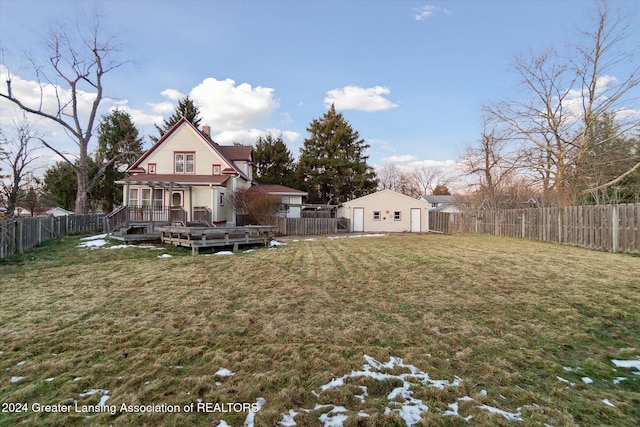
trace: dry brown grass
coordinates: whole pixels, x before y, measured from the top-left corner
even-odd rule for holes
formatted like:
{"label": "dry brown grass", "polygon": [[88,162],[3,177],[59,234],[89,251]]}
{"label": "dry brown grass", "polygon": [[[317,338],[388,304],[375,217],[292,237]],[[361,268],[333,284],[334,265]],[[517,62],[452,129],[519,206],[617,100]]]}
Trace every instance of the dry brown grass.
{"label": "dry brown grass", "polygon": [[[273,426],[292,408],[299,426],[316,425],[322,411],[300,412],[328,402],[355,411],[344,425],[404,425],[398,414],[384,415],[385,397],[397,385],[364,378],[346,380],[347,385],[314,395],[322,385],[363,367],[365,353],[385,363],[393,355],[429,374],[434,379],[463,379],[459,387],[414,387],[414,395],[430,407],[420,425],[465,425],[463,418],[442,415],[459,397],[470,396],[473,402],[459,401],[460,413],[480,424],[505,425],[514,423],[477,407],[484,404],[522,415],[522,425],[637,425],[640,421],[640,377],[624,370],[614,371],[611,360],[640,357],[640,258],[541,243],[486,236],[401,235],[397,236],[291,242],[286,246],[230,256],[181,256],[189,253],[172,248],[173,259],[157,259],[158,252],[129,249],[116,251],[75,249],[73,239],[41,250],[50,252],[36,260],[0,263],[0,402],[58,404],[72,397],[81,404],[97,404],[100,393],[80,399],[79,394],[88,389],[109,389],[107,405],[174,404],[182,406],[201,399],[205,402],[254,402],[261,396],[267,402],[255,417],[256,425]],[[232,426],[241,426],[247,413],[174,414],[97,414],[88,421],[98,425],[217,425],[222,418]],[[84,414],[36,414],[31,411],[21,414],[0,413],[0,425],[31,424],[86,424]],[[359,386],[367,385],[370,397],[363,403],[353,397]],[[221,366],[237,373],[230,378],[214,375]],[[354,416],[359,409],[370,414],[369,419]],[[25,377],[19,383],[9,383],[12,376]],[[595,384],[584,384],[580,377],[591,377]],[[558,380],[558,375],[572,382],[574,387]],[[613,385],[618,375],[629,379]],[[616,407],[606,406],[601,400],[609,399]]]}

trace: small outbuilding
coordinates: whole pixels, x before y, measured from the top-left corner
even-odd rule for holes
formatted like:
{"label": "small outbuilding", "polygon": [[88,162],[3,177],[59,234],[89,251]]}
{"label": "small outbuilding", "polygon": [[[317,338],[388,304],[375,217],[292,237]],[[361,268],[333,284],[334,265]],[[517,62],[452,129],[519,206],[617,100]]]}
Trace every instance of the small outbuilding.
{"label": "small outbuilding", "polygon": [[428,212],[431,205],[424,201],[413,198],[391,190],[386,189],[343,203],[338,209],[338,216],[350,219],[350,227],[352,232],[429,232],[429,219]]}

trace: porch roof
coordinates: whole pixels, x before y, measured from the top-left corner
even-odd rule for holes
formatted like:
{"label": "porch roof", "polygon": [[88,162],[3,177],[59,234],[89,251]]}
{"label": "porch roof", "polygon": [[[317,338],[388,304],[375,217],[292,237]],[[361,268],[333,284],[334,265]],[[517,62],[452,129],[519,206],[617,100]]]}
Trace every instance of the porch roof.
{"label": "porch roof", "polygon": [[136,174],[114,182],[117,184],[142,185],[165,188],[172,187],[176,188],[182,186],[206,186],[210,185],[219,186],[224,185],[229,178],[229,175],[204,175],[186,174],[182,175],[166,174]]}

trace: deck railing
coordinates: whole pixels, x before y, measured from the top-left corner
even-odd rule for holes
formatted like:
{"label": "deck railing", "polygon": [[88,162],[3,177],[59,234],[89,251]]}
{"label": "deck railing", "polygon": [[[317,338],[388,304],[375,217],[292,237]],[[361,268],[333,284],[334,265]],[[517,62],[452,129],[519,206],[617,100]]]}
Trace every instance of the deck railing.
{"label": "deck railing", "polygon": [[161,223],[165,224],[172,223],[177,223],[186,224],[187,220],[187,212],[180,207],[158,206],[144,206],[131,205],[119,207],[105,217],[105,221],[106,225],[105,229],[110,232],[122,227],[126,227],[133,224],[142,223],[152,224]]}

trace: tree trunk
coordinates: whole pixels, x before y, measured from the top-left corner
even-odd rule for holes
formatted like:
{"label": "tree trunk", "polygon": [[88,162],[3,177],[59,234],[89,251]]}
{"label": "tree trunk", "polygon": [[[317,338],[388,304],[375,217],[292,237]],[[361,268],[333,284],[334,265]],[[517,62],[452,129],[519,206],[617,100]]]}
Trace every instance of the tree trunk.
{"label": "tree trunk", "polygon": [[88,161],[82,161],[82,157],[77,170],[77,188],[75,208],[76,214],[81,215],[88,214],[90,209],[90,189]]}

